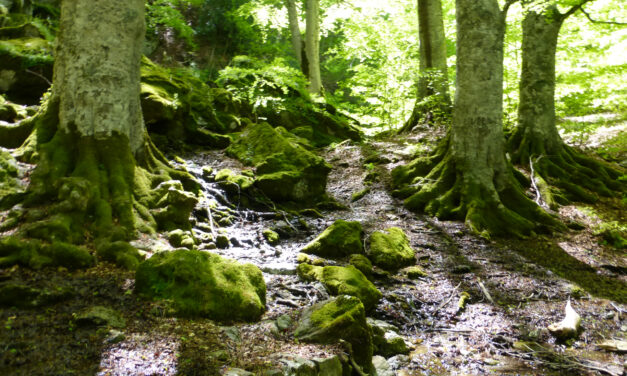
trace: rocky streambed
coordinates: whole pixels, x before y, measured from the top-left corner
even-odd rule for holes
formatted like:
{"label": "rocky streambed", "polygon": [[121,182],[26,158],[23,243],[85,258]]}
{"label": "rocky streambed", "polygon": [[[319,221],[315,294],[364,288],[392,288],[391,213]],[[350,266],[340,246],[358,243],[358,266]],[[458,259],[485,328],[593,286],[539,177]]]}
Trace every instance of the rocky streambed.
{"label": "rocky streambed", "polygon": [[[306,245],[338,220],[358,222],[364,231],[365,249],[370,250],[370,235],[396,228],[402,230],[415,254],[415,270],[390,271],[375,267],[369,277],[381,295],[366,312],[368,325],[373,329],[372,375],[404,375],[493,374],[506,375],[587,374],[621,375],[625,370],[620,351],[604,351],[600,345],[606,340],[624,340],[627,335],[624,259],[595,244],[592,234],[582,233],[537,241],[497,242],[477,238],[465,232],[461,224],[435,221],[406,211],[385,189],[387,172],[415,152],[410,143],[379,141],[363,145],[344,143],[326,150],[323,157],[333,166],[327,186],[327,193],[346,208],[342,210],[281,211],[268,202],[257,202],[225,177],[225,168],[245,177],[247,167],[217,151],[202,151],[176,160],[202,182],[203,197],[194,209],[192,232],[173,231],[156,240],[140,239],[134,245],[150,254],[160,249],[191,246],[259,267],[266,285],[266,311],[256,324],[221,325],[209,320],[173,318],[167,304],[136,298],[133,274],[102,264],[86,271],[48,270],[37,272],[15,267],[2,273],[3,282],[28,282],[39,302],[36,307],[14,307],[3,309],[0,366],[13,374],[184,375],[228,374],[233,375],[342,375],[357,367],[348,355],[360,342],[349,338],[328,345],[305,343],[297,338],[308,337],[303,325],[303,313],[338,294],[324,278],[307,278],[300,265],[311,264],[311,268],[358,266],[350,257],[336,259],[300,253]],[[557,343],[545,327],[561,319],[568,298],[583,320],[583,334],[567,343]],[[564,216],[585,215],[573,207]],[[335,300],[337,306],[353,307],[351,302]],[[612,270],[601,265],[619,265]],[[94,309],[108,306],[112,311]]]}

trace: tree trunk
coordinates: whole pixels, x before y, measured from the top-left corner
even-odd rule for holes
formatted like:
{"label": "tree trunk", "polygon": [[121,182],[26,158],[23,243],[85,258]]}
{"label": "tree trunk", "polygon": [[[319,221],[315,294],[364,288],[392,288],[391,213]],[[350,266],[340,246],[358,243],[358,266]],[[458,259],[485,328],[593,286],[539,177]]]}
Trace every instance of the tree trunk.
{"label": "tree trunk", "polygon": [[[193,187],[189,175],[172,169],[149,140],[143,123],[140,102],[140,64],[145,25],[143,0],[100,0],[96,6],[89,0],[62,1],[55,61],[52,93],[33,120],[34,132],[21,148],[24,156],[39,156],[39,161],[31,177],[28,197],[23,205],[29,209],[25,222],[18,230],[20,238],[51,244],[59,242],[85,244],[95,239],[99,255],[110,261],[117,261],[131,267],[137,264],[136,253],[126,254],[130,246],[116,246],[123,254],[112,251],[110,245],[133,238],[138,230],[151,233],[157,229],[157,211],[151,211],[157,201],[157,184],[175,178]],[[191,203],[195,198],[186,196],[172,194],[162,202],[179,198],[178,204]],[[161,206],[163,212],[170,210]]]}
{"label": "tree trunk", "polygon": [[557,226],[557,222],[533,202],[527,198],[515,178],[505,156],[505,141],[502,129],[503,63],[503,44],[505,20],[496,0],[456,0],[457,36],[457,84],[452,126],[446,139],[432,157],[417,160],[392,172],[395,186],[407,186],[400,191],[402,196],[409,196],[404,203],[412,210],[421,210],[444,219],[463,219],[472,231],[483,235],[500,234],[527,235],[542,225]]}
{"label": "tree trunk", "polygon": [[302,65],[302,47],[301,34],[299,26],[299,20],[298,13],[296,5],[295,0],[286,0],[286,5],[288,13],[289,21],[289,25],[291,36],[291,41],[294,53],[297,59],[300,68]]}
{"label": "tree trunk", "polygon": [[418,82],[417,99],[411,116],[401,130],[401,132],[411,131],[422,119],[435,117],[445,118],[450,115],[451,103],[448,86],[447,57],[446,40],[444,29],[441,0],[418,0],[418,17],[420,52],[420,76]]}
{"label": "tree trunk", "polygon": [[[522,66],[520,86],[520,99],[518,117],[518,125],[508,142],[512,157],[512,162],[533,168],[533,178],[539,181],[538,188],[543,201],[552,208],[556,208],[558,203],[566,203],[572,199],[591,202],[595,200],[595,196],[580,187],[605,195],[613,195],[609,188],[620,189],[615,179],[620,176],[619,172],[592,159],[586,157],[564,144],[557,130],[555,108],[555,58],[559,31],[566,17],[573,12],[561,15],[556,6],[552,4],[539,12],[533,9],[528,9],[523,21],[522,58]],[[545,181],[562,189],[562,191],[554,191],[549,188]]]}
{"label": "tree trunk", "polygon": [[306,19],[306,44],[305,42],[307,60],[308,60],[310,86],[309,89],[310,93],[319,94],[322,88],[320,69],[319,42],[320,42],[319,31],[319,0],[307,0]]}

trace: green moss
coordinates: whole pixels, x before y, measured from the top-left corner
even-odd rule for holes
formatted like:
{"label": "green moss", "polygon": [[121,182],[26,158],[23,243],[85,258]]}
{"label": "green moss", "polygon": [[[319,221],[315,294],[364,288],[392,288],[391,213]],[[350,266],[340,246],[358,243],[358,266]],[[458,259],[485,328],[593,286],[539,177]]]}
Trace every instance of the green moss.
{"label": "green moss", "polygon": [[17,163],[10,153],[0,148],[0,210],[10,208],[21,200],[24,195],[24,188],[20,182],[18,175]]}
{"label": "green moss", "polygon": [[373,266],[369,259],[365,255],[359,254],[352,254],[349,260],[349,264],[353,266],[365,275],[369,280],[373,280],[372,274],[372,270]]}
{"label": "green moss", "polygon": [[387,229],[387,233],[379,232],[374,232],[370,237],[370,249],[368,256],[373,264],[387,270],[393,271],[403,267],[415,264],[415,252],[411,247],[408,239],[406,235],[400,228],[393,227]]}
{"label": "green moss", "polygon": [[364,306],[358,299],[348,296],[340,296],[330,300],[318,303],[306,309],[303,314],[294,335],[303,342],[310,342],[326,344],[336,344],[339,340],[343,340],[350,344],[350,354],[365,372],[370,372],[372,365],[373,346],[372,341],[372,332],[366,321]]}
{"label": "green moss", "polygon": [[359,200],[365,196],[371,191],[370,187],[366,187],[366,188],[352,194],[351,197],[351,202],[354,202]]}
{"label": "green moss", "polygon": [[414,265],[403,269],[401,271],[403,274],[407,276],[407,278],[414,280],[415,279],[423,278],[428,276],[428,274],[419,266]]}
{"label": "green moss", "polygon": [[185,316],[204,317],[222,321],[242,320],[247,321],[259,320],[265,309],[265,298],[266,288],[261,271],[251,264],[241,264],[214,254],[192,250],[175,250],[177,251],[157,253],[149,259],[141,263],[136,273],[136,292],[141,295],[158,299],[170,299],[179,315]]}
{"label": "green moss", "polygon": [[360,222],[349,222],[342,220],[337,220],[331,226],[326,229],[315,239],[306,245],[302,250],[302,252],[330,258],[339,258],[355,254],[364,254],[363,241],[363,230]]}
{"label": "green moss", "polygon": [[299,276],[306,281],[318,281],[324,284],[328,291],[333,295],[348,295],[357,297],[362,301],[368,312],[373,309],[381,298],[383,296],[370,281],[366,278],[364,274],[352,265],[346,267],[332,266],[315,266],[305,263],[300,263],[297,269]]}
{"label": "green moss", "polygon": [[86,248],[62,242],[54,242],[50,244],[36,240],[30,240],[20,239],[16,237],[6,237],[0,241],[0,266],[7,266],[17,264],[37,269],[47,266],[63,266],[72,269],[85,268],[94,265],[94,258]]}
{"label": "green moss", "polygon": [[233,144],[227,149],[227,153],[246,164],[255,166],[257,178],[255,185],[261,189],[269,198],[281,201],[291,200],[296,201],[318,198],[324,194],[326,188],[327,176],[331,168],[324,160],[284,137],[267,123],[262,123],[249,126]]}
{"label": "green moss", "polygon": [[232,170],[228,169],[224,169],[217,172],[215,177],[215,181],[218,182],[221,188],[225,189],[226,192],[230,194],[240,194],[244,191],[249,190],[253,185],[254,179],[248,176],[236,174]]}
{"label": "green moss", "polygon": [[127,242],[123,241],[118,241],[112,242],[104,241],[97,245],[96,253],[99,259],[113,263],[121,267],[131,270],[136,270],[139,264],[143,259],[138,250]]}
{"label": "green moss", "polygon": [[[156,65],[144,56],[142,61],[141,76],[142,80],[141,93],[142,108],[144,113],[144,118],[149,131],[166,136],[165,140],[172,145],[182,141],[194,144],[222,148],[229,145],[231,139],[218,133],[234,130],[240,123],[237,116],[218,110],[213,102],[218,100],[234,103],[231,97],[224,98],[223,92],[213,94],[216,89],[209,88],[204,82],[182,70],[170,69]],[[236,107],[230,110],[237,111]]]}
{"label": "green moss", "polygon": [[280,239],[280,238],[279,234],[274,231],[270,229],[265,229],[261,232],[266,240],[267,240],[269,244],[273,245],[277,245],[279,243]]}

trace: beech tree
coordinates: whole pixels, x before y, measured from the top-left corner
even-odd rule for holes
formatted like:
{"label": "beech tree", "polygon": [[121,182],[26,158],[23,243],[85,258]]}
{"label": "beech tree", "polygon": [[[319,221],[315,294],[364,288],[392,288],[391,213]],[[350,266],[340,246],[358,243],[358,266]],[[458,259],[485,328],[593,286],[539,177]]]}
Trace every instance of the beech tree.
{"label": "beech tree", "polygon": [[505,18],[510,2],[501,11],[496,0],[456,0],[457,44],[457,71],[456,94],[453,115],[453,123],[446,137],[432,156],[415,160],[408,165],[393,170],[394,183],[398,189],[395,194],[406,198],[405,205],[412,210],[423,210],[442,219],[464,220],[470,229],[485,236],[492,234],[509,234],[523,236],[539,229],[546,230],[560,226],[559,222],[544,211],[526,196],[505,154],[505,138],[502,130],[503,88],[503,44],[505,28]]}
{"label": "beech tree", "polygon": [[308,68],[308,77],[310,81],[309,91],[314,94],[318,94],[322,91],[322,86],[320,68],[319,43],[320,43],[319,8],[319,0],[306,0],[306,38],[305,45]]}
{"label": "beech tree", "polygon": [[445,117],[450,115],[452,105],[449,93],[448,84],[446,37],[445,36],[441,0],[417,0],[420,53],[420,74],[417,86],[417,99],[411,116],[400,130],[400,132],[406,132],[412,129],[423,119],[437,114]]}
{"label": "beech tree", "polygon": [[143,0],[101,0],[96,7],[91,0],[62,1],[54,68],[53,87],[40,112],[30,120],[34,125],[34,131],[20,150],[22,160],[39,161],[33,173],[24,205],[27,209],[22,227],[17,230],[21,237],[53,244],[60,242],[85,245],[95,239],[99,249],[110,249],[109,258],[117,258],[109,246],[115,243],[122,251],[130,249],[118,243],[134,239],[137,230],[151,232],[157,229],[156,212],[149,211],[155,203],[156,186],[160,183],[176,178],[192,190],[196,185],[188,174],[171,168],[149,139],[144,125],[140,103],[140,61],[145,28]]}
{"label": "beech tree", "polygon": [[299,21],[298,12],[295,0],[285,0],[285,4],[288,12],[289,25],[291,37],[291,41],[293,49],[297,59],[299,66],[302,67],[302,43],[301,34],[299,26]]}
{"label": "beech tree", "polygon": [[[555,71],[557,43],[560,29],[566,19],[582,8],[589,0],[583,0],[563,13],[559,12],[556,1],[544,1],[540,4],[525,1],[526,11],[522,26],[522,66],[520,86],[520,99],[518,115],[518,126],[508,141],[512,162],[529,167],[532,171],[532,177],[543,202],[554,209],[558,203],[566,203],[570,200],[595,201],[595,196],[590,191],[611,197],[613,189],[622,189],[616,179],[622,174],[607,165],[584,155],[564,143],[559,134],[556,125],[555,102]],[[551,191],[549,184],[558,187],[560,191]]]}

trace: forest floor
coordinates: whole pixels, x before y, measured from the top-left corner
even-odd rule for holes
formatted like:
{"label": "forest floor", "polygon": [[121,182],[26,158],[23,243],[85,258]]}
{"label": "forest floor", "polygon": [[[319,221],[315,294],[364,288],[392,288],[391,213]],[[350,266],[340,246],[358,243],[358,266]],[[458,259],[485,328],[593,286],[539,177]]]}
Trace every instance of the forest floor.
{"label": "forest floor", "polygon": [[[323,212],[323,218],[283,216],[267,217],[239,206],[237,197],[229,199],[236,221],[218,230],[229,236],[232,247],[210,251],[245,262],[251,262],[262,268],[267,286],[267,311],[260,323],[221,325],[209,320],[170,318],[161,303],[141,300],[133,292],[133,273],[102,262],[88,270],[70,271],[64,268],[35,271],[17,266],[0,271],[0,282],[21,282],[55,297],[37,308],[4,308],[0,312],[0,375],[212,375],[234,366],[254,372],[272,369],[295,357],[325,358],[342,350],[336,347],[299,344],[291,333],[302,309],[327,295],[319,285],[301,282],[295,274],[298,250],[336,219],[359,220],[367,233],[395,226],[404,229],[427,276],[413,281],[397,274],[377,279],[376,285],[384,296],[371,316],[396,325],[411,348],[409,355],[390,358],[388,362],[397,375],[585,375],[590,374],[625,375],[625,355],[602,350],[597,345],[606,339],[627,340],[627,260],[624,249],[617,250],[603,243],[599,233],[607,222],[625,226],[627,212],[621,199],[604,199],[593,205],[574,205],[560,208],[559,216],[585,224],[584,229],[526,240],[487,240],[473,236],[458,222],[444,222],[411,213],[388,194],[389,170],[431,147],[438,134],[423,128],[404,140],[370,140],[364,144],[342,143],[323,151],[323,155],[334,167],[328,182],[328,193],[349,209]],[[568,298],[581,317],[584,331],[575,341],[557,344],[545,327],[562,319]],[[188,170],[198,176],[203,165],[240,170],[245,168],[219,151],[200,151],[182,157]],[[81,319],[83,312],[94,306],[110,307],[119,312],[124,322],[116,329],[102,329]],[[282,230],[280,244],[271,247],[263,238],[261,230],[271,227]],[[167,247],[167,240],[140,239],[136,244],[142,248]],[[197,219],[195,234],[217,230]],[[463,311],[457,304],[463,291],[471,295]],[[374,151],[383,158],[380,164],[364,163]],[[204,183],[207,197],[216,194],[217,188],[211,183]],[[363,197],[351,203],[351,195],[369,188]],[[288,323],[282,331],[275,324],[277,319]]]}

